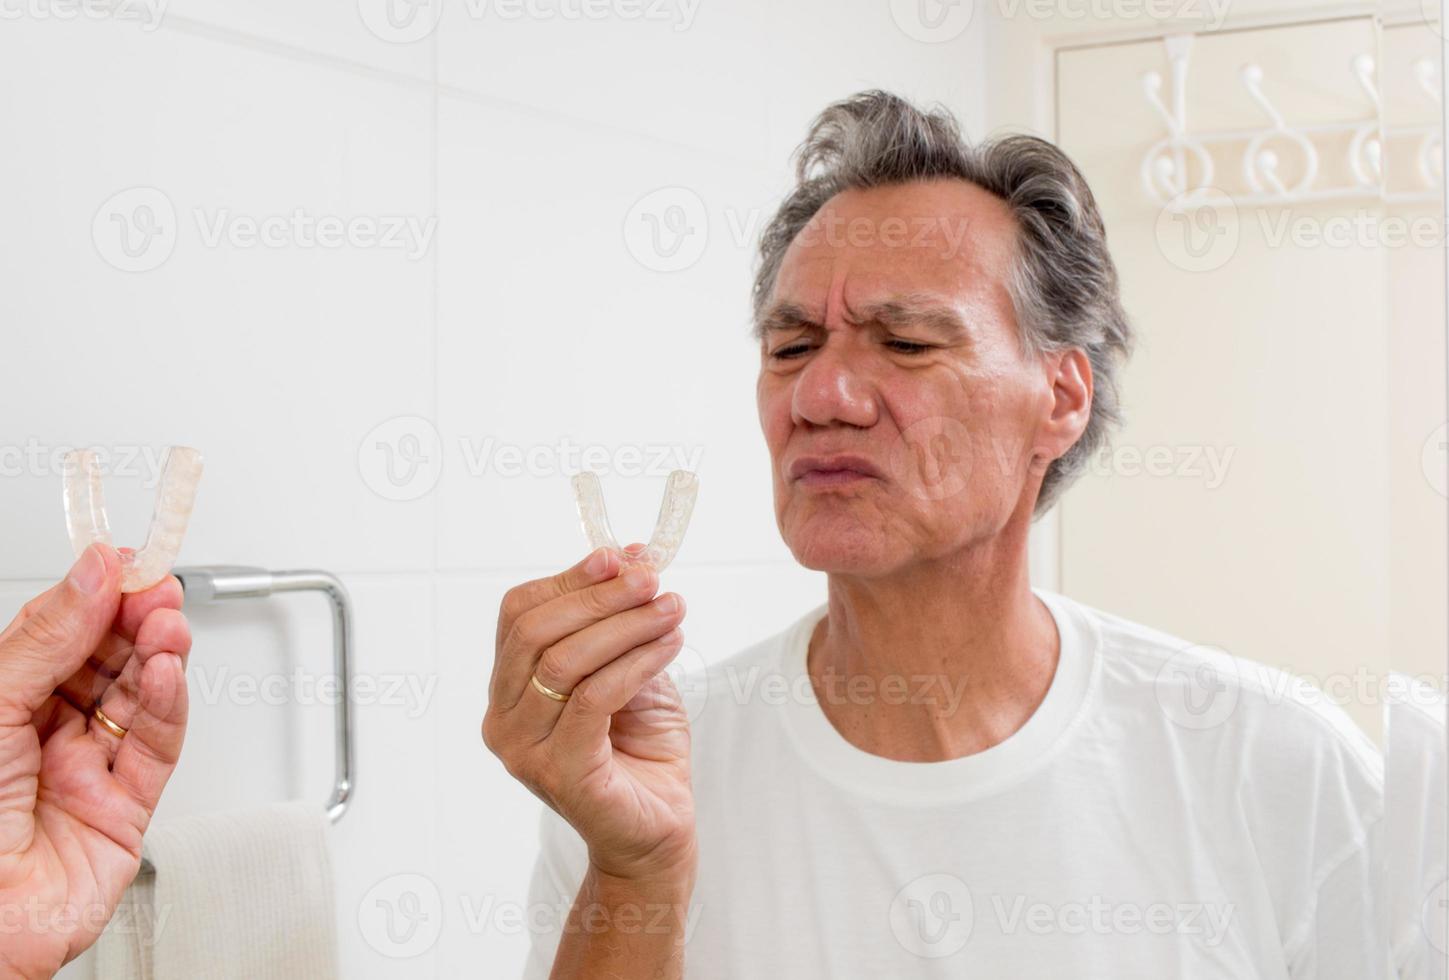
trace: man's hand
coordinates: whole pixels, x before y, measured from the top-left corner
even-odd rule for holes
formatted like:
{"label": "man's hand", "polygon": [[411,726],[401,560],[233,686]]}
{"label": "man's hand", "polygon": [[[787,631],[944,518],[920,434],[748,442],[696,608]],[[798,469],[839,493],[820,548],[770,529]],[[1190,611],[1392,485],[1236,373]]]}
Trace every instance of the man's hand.
{"label": "man's hand", "polygon": [[[663,670],[682,648],[683,599],[671,593],[657,596],[658,574],[649,566],[630,562],[621,570],[621,556],[603,548],[561,574],[523,584],[507,592],[501,607],[488,709],[483,722],[483,739],[513,775],[566,819],[588,844],[592,869],[614,882],[692,883],[695,857],[695,828],[688,759],[688,719],[677,690]],[[554,700],[531,686],[534,675],[546,687],[569,698]]]}
{"label": "man's hand", "polygon": [[[95,942],[139,868],[142,837],[179,756],[188,714],[184,664],[191,642],[179,583],[171,576],[146,592],[120,594],[121,557],[110,547],[93,545],[77,560],[66,579],[29,603],[0,635],[0,938],[0,977],[46,978]],[[94,706],[127,734],[118,736],[93,715]]]}

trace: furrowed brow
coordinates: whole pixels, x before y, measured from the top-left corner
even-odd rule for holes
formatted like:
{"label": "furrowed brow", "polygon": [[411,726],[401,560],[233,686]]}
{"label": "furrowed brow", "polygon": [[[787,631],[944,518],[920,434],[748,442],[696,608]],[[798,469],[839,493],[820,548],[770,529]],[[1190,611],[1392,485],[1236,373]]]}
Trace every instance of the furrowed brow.
{"label": "furrowed brow", "polygon": [[858,322],[863,324],[876,323],[889,329],[911,326],[924,328],[944,337],[965,337],[969,331],[957,312],[949,307],[930,301],[905,299],[888,301],[866,307],[861,312]]}
{"label": "furrowed brow", "polygon": [[758,336],[765,337],[772,333],[797,330],[818,325],[816,321],[808,315],[802,307],[788,302],[777,305],[767,312],[758,322],[756,330]]}

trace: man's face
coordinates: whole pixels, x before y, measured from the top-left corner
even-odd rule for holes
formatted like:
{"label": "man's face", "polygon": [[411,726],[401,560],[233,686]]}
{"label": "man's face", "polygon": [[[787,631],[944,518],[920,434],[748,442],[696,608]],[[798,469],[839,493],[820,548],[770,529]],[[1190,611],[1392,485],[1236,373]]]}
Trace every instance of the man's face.
{"label": "man's face", "polygon": [[918,561],[942,558],[995,535],[1015,513],[1029,516],[1045,465],[1070,446],[1052,424],[1057,358],[1025,357],[1006,285],[1014,252],[1015,222],[1003,201],[965,181],[943,180],[844,192],[828,202],[788,248],[766,311],[757,397],[761,423],[772,458],[777,524],[798,561],[813,569],[869,576],[885,574]]}

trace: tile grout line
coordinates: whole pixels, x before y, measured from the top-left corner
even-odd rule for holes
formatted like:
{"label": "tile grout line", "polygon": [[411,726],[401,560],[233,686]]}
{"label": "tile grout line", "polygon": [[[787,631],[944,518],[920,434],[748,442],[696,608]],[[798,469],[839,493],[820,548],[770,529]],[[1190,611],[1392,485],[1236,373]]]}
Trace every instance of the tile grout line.
{"label": "tile grout line", "polygon": [[[428,582],[432,666],[435,676],[441,676],[442,666],[439,589],[439,562],[441,551],[441,505],[437,488],[431,496],[432,536],[432,559]],[[431,82],[429,148],[430,193],[433,219],[438,220],[440,193],[440,116],[438,31],[434,30],[429,36]],[[439,294],[441,255],[447,235],[445,230],[443,235],[434,239],[430,296],[431,320],[432,419],[435,427],[440,426],[440,305]],[[434,799],[442,799],[438,760],[444,759],[441,728],[435,717],[432,731]],[[435,808],[429,853],[433,869],[442,870],[434,842],[441,839],[442,808]]]}
{"label": "tile grout line", "polygon": [[595,129],[705,157],[721,163],[758,170],[762,176],[775,174],[765,161],[742,158],[720,150],[677,141],[655,134],[572,114],[559,109],[522,102],[442,83],[439,78],[438,29],[428,35],[433,51],[430,77],[426,78],[255,34],[169,13],[161,21],[161,29],[263,52],[314,67],[334,70],[409,87],[421,87],[432,91],[436,103],[444,97],[477,105],[535,115],[551,122]]}
{"label": "tile grout line", "polygon": [[190,18],[167,14],[161,21],[162,30],[172,31],[239,47],[253,49],[314,67],[336,70],[377,80],[391,82],[411,87],[436,87],[436,79],[431,81],[402,71],[384,68],[338,55],[334,55],[259,35]]}
{"label": "tile grout line", "polygon": [[765,161],[742,158],[717,149],[703,147],[670,139],[651,133],[623,127],[591,118],[574,115],[559,109],[534,105],[439,82],[438,87],[439,97],[480,106],[532,114],[552,123],[561,123],[624,135],[637,140],[708,158],[726,164],[755,170],[763,177],[774,178],[780,176]]}

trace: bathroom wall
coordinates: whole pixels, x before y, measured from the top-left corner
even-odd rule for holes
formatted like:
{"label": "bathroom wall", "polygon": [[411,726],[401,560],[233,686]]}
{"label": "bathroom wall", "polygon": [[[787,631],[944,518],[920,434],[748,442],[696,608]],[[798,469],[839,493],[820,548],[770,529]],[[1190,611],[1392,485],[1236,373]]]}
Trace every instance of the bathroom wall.
{"label": "bathroom wall", "polygon": [[[1106,455],[1051,515],[1055,583],[1078,599],[1193,640],[1280,667],[1321,686],[1367,733],[1378,736],[1390,671],[1399,670],[1444,687],[1449,570],[1446,566],[1443,206],[1441,200],[1347,201],[1238,209],[1233,251],[1194,267],[1167,239],[1182,229],[1144,194],[1140,166],[1145,152],[1167,129],[1143,96],[1142,74],[1159,70],[1172,97],[1164,35],[1194,34],[1186,102],[1189,129],[1262,129],[1268,122],[1239,80],[1241,66],[1256,61],[1289,127],[1374,118],[1376,110],[1352,72],[1356,56],[1373,55],[1385,124],[1391,132],[1440,124],[1440,106],[1414,74],[1425,59],[1437,70],[1428,87],[1442,87],[1440,5],[1402,0],[1345,4],[1310,0],[997,0],[987,24],[990,77],[1025,73],[1033,83],[992,88],[987,109],[989,127],[1026,128],[1055,139],[1083,167],[1102,211],[1140,345],[1122,380],[1126,423]],[[1389,192],[1408,193],[1417,138],[1388,137]],[[1220,151],[1215,184],[1241,198],[1240,145]],[[1325,180],[1344,181],[1344,141],[1325,141]],[[1298,163],[1291,143],[1272,142],[1289,174]],[[1145,456],[1167,451],[1173,462],[1149,473]]]}
{"label": "bathroom wall", "polygon": [[[479,737],[498,601],[508,585],[561,568],[584,552],[565,477],[584,463],[602,469],[617,527],[648,533],[666,469],[687,461],[703,479],[693,531],[666,583],[689,601],[687,662],[717,659],[783,626],[821,598],[821,581],[795,568],[773,528],[765,454],[755,424],[747,300],[754,233],[788,183],[787,156],[811,115],[831,99],[873,85],[948,104],[979,134],[985,117],[984,20],[918,22],[915,4],[849,0],[699,2],[695,0],[301,4],[202,0],[81,6],[39,0],[5,6],[0,31],[1,156],[0,317],[7,373],[0,401],[0,507],[11,516],[0,552],[0,613],[7,615],[67,567],[58,459],[73,444],[104,449],[117,540],[139,544],[164,446],[199,446],[208,463],[183,562],[326,568],[343,576],[357,607],[358,779],[354,806],[332,832],[345,977],[517,976],[535,911],[525,907],[538,804],[486,752]],[[192,733],[162,817],[286,798],[325,800],[331,780],[328,617],[321,598],[298,596],[193,608]]]}
{"label": "bathroom wall", "polygon": [[[1169,67],[1161,41],[1075,47],[1058,53],[1059,141],[1084,169],[1102,208],[1141,344],[1123,380],[1126,421],[1113,451],[1061,505],[1062,588],[1084,601],[1306,678],[1371,734],[1379,736],[1390,673],[1397,670],[1443,684],[1446,623],[1442,198],[1418,192],[1405,161],[1417,139],[1400,136],[1405,127],[1437,123],[1438,102],[1410,80],[1415,62],[1437,65],[1439,39],[1422,23],[1377,29],[1372,17],[1359,17],[1200,36],[1192,47],[1185,103],[1190,129],[1254,131],[1267,120],[1238,77],[1246,63],[1262,67],[1265,91],[1292,127],[1377,120],[1376,109],[1351,70],[1356,57],[1375,56],[1386,101],[1392,203],[1371,197],[1295,204],[1255,204],[1235,163],[1247,142],[1219,149],[1215,185],[1237,202],[1198,216],[1192,236],[1143,191],[1139,163],[1165,126],[1140,93],[1143,73]],[[1347,138],[1321,138],[1321,186],[1345,184]],[[1298,179],[1293,144],[1279,136],[1273,143],[1288,181]]]}

